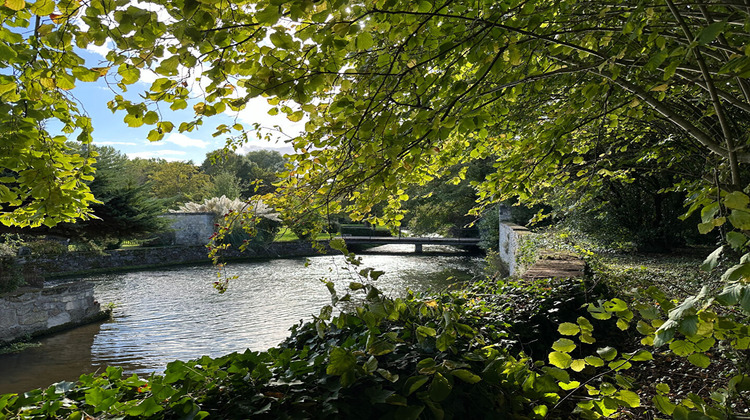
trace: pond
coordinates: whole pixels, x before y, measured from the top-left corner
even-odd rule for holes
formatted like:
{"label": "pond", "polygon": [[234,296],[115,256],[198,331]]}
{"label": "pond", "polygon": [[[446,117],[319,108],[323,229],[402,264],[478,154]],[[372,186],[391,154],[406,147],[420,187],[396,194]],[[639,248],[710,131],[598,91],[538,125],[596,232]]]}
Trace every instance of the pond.
{"label": "pond", "polygon": [[[330,294],[321,279],[333,281],[337,290],[343,293],[350,281],[361,281],[348,270],[343,256],[317,256],[309,258],[284,259],[228,264],[226,274],[239,277],[232,280],[226,293],[220,294],[211,286],[218,273],[214,267],[206,265],[93,276],[84,279],[94,283],[96,299],[104,306],[113,304],[112,321],[82,327],[38,340],[43,345],[15,354],[0,355],[0,393],[21,392],[63,380],[74,380],[83,373],[100,372],[107,366],[121,366],[127,372],[144,376],[163,370],[168,362],[178,359],[187,360],[206,355],[214,357],[245,349],[264,350],[282,342],[293,324],[313,319],[323,305],[330,304]],[[363,265],[386,271],[374,284],[390,296],[402,296],[409,290],[420,291],[444,289],[456,281],[465,281],[482,274],[483,260],[480,256],[458,255],[423,255],[386,253],[362,255]],[[386,251],[413,251],[413,246],[389,245],[377,248]]]}

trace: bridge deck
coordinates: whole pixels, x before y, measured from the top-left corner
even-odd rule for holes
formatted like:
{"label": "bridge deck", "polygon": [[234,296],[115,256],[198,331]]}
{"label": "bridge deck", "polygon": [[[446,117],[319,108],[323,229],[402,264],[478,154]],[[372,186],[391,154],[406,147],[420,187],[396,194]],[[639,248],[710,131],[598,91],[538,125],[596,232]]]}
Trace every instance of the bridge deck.
{"label": "bridge deck", "polygon": [[390,237],[346,236],[340,237],[348,244],[404,244],[427,245],[478,245],[480,238],[456,238],[434,237]]}

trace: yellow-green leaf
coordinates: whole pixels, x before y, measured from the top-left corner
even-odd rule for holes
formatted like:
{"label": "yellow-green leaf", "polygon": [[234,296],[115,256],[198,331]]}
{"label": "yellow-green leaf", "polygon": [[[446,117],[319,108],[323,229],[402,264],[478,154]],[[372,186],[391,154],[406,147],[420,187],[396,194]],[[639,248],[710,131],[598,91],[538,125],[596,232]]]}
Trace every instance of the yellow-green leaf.
{"label": "yellow-green leaf", "polygon": [[576,359],[571,362],[570,368],[574,371],[577,372],[581,372],[585,367],[586,366],[586,362],[582,359]]}
{"label": "yellow-green leaf", "polygon": [[5,0],[4,6],[16,11],[18,11],[22,10],[25,6],[26,4],[25,0]]}
{"label": "yellow-green leaf", "polygon": [[557,351],[564,352],[570,352],[576,348],[576,344],[571,340],[566,338],[562,338],[557,340],[557,341],[553,343],[552,348]]}
{"label": "yellow-green leaf", "polygon": [[563,335],[573,336],[579,333],[581,331],[580,330],[579,326],[573,323],[568,322],[564,322],[558,326],[558,332]]}
{"label": "yellow-green leaf", "polygon": [[572,358],[569,354],[555,351],[556,352],[552,352],[548,355],[548,359],[551,364],[559,368],[566,369],[571,366]]}

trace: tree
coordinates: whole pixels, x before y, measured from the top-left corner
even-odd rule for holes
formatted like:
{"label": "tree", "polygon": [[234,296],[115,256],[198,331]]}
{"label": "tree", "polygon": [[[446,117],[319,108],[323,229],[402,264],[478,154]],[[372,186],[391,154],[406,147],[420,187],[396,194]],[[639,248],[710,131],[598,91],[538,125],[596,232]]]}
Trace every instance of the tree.
{"label": "tree", "polygon": [[[164,213],[163,203],[149,196],[147,188],[144,184],[133,182],[126,172],[128,157],[110,146],[98,146],[88,145],[87,149],[96,154],[96,177],[85,184],[99,202],[90,206],[92,218],[74,223],[63,222],[51,227],[44,226],[32,228],[15,229],[10,227],[0,227],[0,232],[4,231],[40,235],[52,235],[80,240],[85,239],[90,240],[119,242],[123,240],[146,237],[159,231],[165,227],[163,222],[158,216]],[[70,149],[75,149],[76,144],[69,144]]]}
{"label": "tree", "polygon": [[223,172],[232,174],[240,181],[242,197],[250,197],[256,194],[265,194],[275,190],[272,184],[278,180],[277,173],[283,170],[285,161],[281,154],[275,151],[263,150],[249,152],[245,155],[240,155],[230,150],[219,149],[208,153],[201,167],[204,172],[214,177]]}
{"label": "tree", "polygon": [[177,161],[173,162],[162,162],[153,173],[149,175],[149,179],[151,186],[151,192],[155,197],[169,201],[172,203],[182,203],[190,201],[200,201],[208,196],[211,186],[211,181],[209,176],[203,173],[191,162],[186,162]]}
{"label": "tree", "polygon": [[[340,202],[355,217],[366,217],[377,202],[390,201],[381,222],[398,222],[406,185],[427,183],[453,165],[492,156],[497,170],[478,186],[481,205],[513,196],[530,203],[551,199],[574,200],[607,181],[626,182],[647,162],[650,170],[670,170],[686,162],[698,161],[697,177],[679,177],[677,188],[690,192],[695,208],[706,208],[702,231],[729,221],[737,231],[732,243],[741,248],[748,238],[740,231],[750,226],[749,198],[743,193],[750,154],[746,150],[750,103],[750,57],[746,48],[750,10],[741,4],[727,1],[693,4],[664,1],[629,1],[610,4],[584,1],[456,0],[410,2],[402,0],[353,1],[235,1],[216,8],[214,3],[156,0],[148,10],[135,5],[92,0],[82,9],[78,4],[8,0],[3,10],[3,64],[10,74],[2,76],[2,98],[9,112],[0,113],[3,127],[19,127],[30,103],[40,120],[55,118],[88,134],[85,118],[62,92],[76,83],[111,75],[121,90],[136,82],[142,71],[153,70],[158,76],[138,104],[118,94],[110,103],[111,109],[125,111],[125,121],[132,126],[153,125],[149,138],[156,141],[172,130],[190,131],[212,115],[245,107],[250,99],[262,96],[294,122],[307,118],[306,133],[290,141],[297,150],[283,187],[335,212]],[[104,67],[86,68],[71,47],[103,44],[109,38],[116,45]],[[180,109],[192,104],[196,119],[175,125],[160,118],[156,102]],[[215,134],[247,136],[246,127],[219,125]],[[201,79],[202,95],[196,104],[188,88],[195,76]],[[35,125],[23,133],[39,143],[46,135]],[[13,152],[29,151],[25,142],[11,142]],[[7,27],[33,28],[25,38]],[[52,155],[52,160],[67,161],[65,156]],[[34,184],[25,177],[18,185]]]}

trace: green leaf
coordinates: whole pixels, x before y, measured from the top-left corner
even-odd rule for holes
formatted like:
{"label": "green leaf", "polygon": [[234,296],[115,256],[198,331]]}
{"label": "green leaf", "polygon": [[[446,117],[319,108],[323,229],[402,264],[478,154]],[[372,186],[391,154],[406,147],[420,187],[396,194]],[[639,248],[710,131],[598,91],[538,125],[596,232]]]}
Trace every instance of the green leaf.
{"label": "green leaf", "polygon": [[576,372],[580,372],[585,368],[586,364],[586,363],[584,359],[576,359],[571,362],[570,368],[574,371]]}
{"label": "green leaf", "polygon": [[476,383],[481,381],[481,377],[468,370],[464,369],[458,369],[450,371],[452,375],[460,379],[465,382],[472,384]]}
{"label": "green leaf", "polygon": [[616,323],[616,325],[620,330],[624,331],[628,329],[629,328],[629,324],[625,319],[619,318]]}
{"label": "green leaf", "polygon": [[723,246],[720,246],[709,255],[704,261],[700,268],[706,271],[710,271],[714,269],[718,265],[721,254],[723,250]]}
{"label": "green leaf", "polygon": [[715,40],[724,29],[727,23],[721,22],[715,22],[702,29],[695,40],[701,45],[705,45]]}
{"label": "green leaf", "polygon": [[580,330],[579,326],[573,323],[568,322],[564,322],[558,326],[558,332],[562,335],[574,336],[578,334]]}
{"label": "green leaf", "polygon": [[404,385],[404,390],[407,397],[416,391],[426,383],[431,378],[426,375],[419,375],[421,376],[416,376],[408,378]]}
{"label": "green leaf", "polygon": [[683,334],[688,337],[692,337],[697,333],[698,329],[698,322],[699,320],[697,315],[689,315],[680,320],[678,330]]}
{"label": "green leaf", "polygon": [[652,401],[653,401],[655,407],[662,413],[666,415],[671,416],[675,409],[676,405],[670,402],[666,396],[658,395],[653,397]]}
{"label": "green leaf", "polygon": [[134,128],[139,127],[143,125],[143,119],[140,115],[134,114],[129,114],[124,117],[124,121],[129,127],[133,127]]}
{"label": "green leaf", "polygon": [[16,84],[12,82],[10,83],[0,83],[0,96],[1,96],[7,92],[10,92],[15,90],[16,88]]}
{"label": "green leaf", "polygon": [[724,272],[722,276],[722,281],[732,282],[737,281],[743,279],[750,278],[750,263],[743,263],[733,266]]}
{"label": "green leaf", "polygon": [[443,375],[439,373],[435,373],[435,374],[429,388],[429,393],[431,400],[435,402],[439,402],[445,400],[450,394],[452,390],[452,386],[450,382]]}
{"label": "green leaf", "polygon": [[304,116],[304,112],[305,111],[299,110],[287,115],[287,119],[288,119],[293,122],[297,122],[301,120]]}
{"label": "green leaf", "polygon": [[79,80],[86,82],[93,82],[99,79],[100,73],[96,71],[93,71],[85,67],[79,66],[73,68],[72,71],[73,75]]}
{"label": "green leaf", "polygon": [[569,391],[577,388],[580,386],[580,382],[576,381],[572,381],[568,382],[559,382],[558,384],[562,390],[567,391]]}
{"label": "green leaf", "polygon": [[735,191],[728,194],[724,199],[724,204],[727,208],[732,209],[746,209],[750,203],[750,197],[743,193],[739,191]]}
{"label": "green leaf", "polygon": [[554,342],[552,346],[553,349],[560,352],[569,352],[575,349],[576,345],[571,339],[561,338]]}
{"label": "green leaf", "polygon": [[154,125],[157,121],[158,123],[159,118],[158,114],[156,112],[152,111],[148,111],[145,115],[143,119],[144,124]]}
{"label": "green leaf", "polygon": [[670,392],[670,388],[668,384],[664,383],[658,383],[655,388],[658,393],[664,395],[662,394],[667,394]]}
{"label": "green leaf", "polygon": [[427,336],[431,337],[435,337],[436,335],[436,330],[433,328],[428,327],[424,326],[419,326],[416,331],[418,335],[425,337]]}
{"label": "green leaf", "polygon": [[652,353],[646,350],[642,349],[641,349],[632,353],[628,353],[625,355],[628,360],[633,361],[646,361],[653,360],[653,356]]}
{"label": "green leaf", "polygon": [[329,358],[329,363],[326,369],[326,374],[340,376],[348,372],[353,371],[356,365],[356,357],[350,352],[340,347],[335,347],[330,351]]}
{"label": "green leaf", "polygon": [[598,355],[601,357],[606,361],[610,361],[614,359],[617,355],[618,354],[617,350],[612,347],[608,346],[607,347],[601,348],[597,350]]}
{"label": "green leaf", "polygon": [[736,229],[745,230],[750,230],[750,212],[744,211],[745,210],[734,209],[731,213],[728,218],[730,222]]}
{"label": "green leaf", "polygon": [[572,362],[572,358],[569,354],[555,351],[548,354],[548,358],[550,363],[555,366],[562,369],[566,369],[570,366]]}
{"label": "green leaf", "polygon": [[601,358],[594,356],[586,356],[584,359],[585,362],[590,365],[594,367],[600,367],[604,366],[604,362]]}
{"label": "green leaf", "polygon": [[639,396],[635,392],[627,390],[622,390],[618,392],[618,393],[616,398],[622,402],[629,407],[634,408],[641,406]]}
{"label": "green leaf", "polygon": [[162,61],[156,69],[155,71],[159,74],[170,76],[176,75],[178,67],[180,63],[180,58],[178,55],[174,55]]}
{"label": "green leaf", "polygon": [[701,368],[707,368],[711,362],[709,357],[702,353],[694,353],[688,356],[688,361],[694,365]]}
{"label": "green leaf", "polygon": [[741,250],[747,242],[748,238],[745,234],[735,231],[731,231],[726,234],[727,241],[732,248],[736,250]]}
{"label": "green leaf", "polygon": [[44,16],[54,13],[56,5],[54,0],[37,0],[31,7],[31,11],[36,15],[40,16]]}
{"label": "green leaf", "polygon": [[372,35],[368,32],[361,32],[356,39],[356,48],[359,50],[366,50],[370,48],[374,45],[374,41]]}
{"label": "green leaf", "polygon": [[137,82],[140,78],[140,70],[134,66],[123,63],[118,68],[118,73],[122,78],[122,82],[127,85],[128,84],[132,84]]}
{"label": "green leaf", "polygon": [[275,24],[278,20],[281,15],[279,6],[274,5],[270,5],[262,10],[258,12],[255,16],[258,22],[263,25],[269,26]]}
{"label": "green leaf", "polygon": [[693,344],[685,340],[675,340],[670,343],[669,347],[676,355],[681,356],[687,356],[691,354],[696,350]]}
{"label": "green leaf", "polygon": [[154,397],[149,397],[140,402],[138,405],[125,411],[128,415],[133,416],[140,416],[145,418],[153,415],[165,409],[157,403]]}

